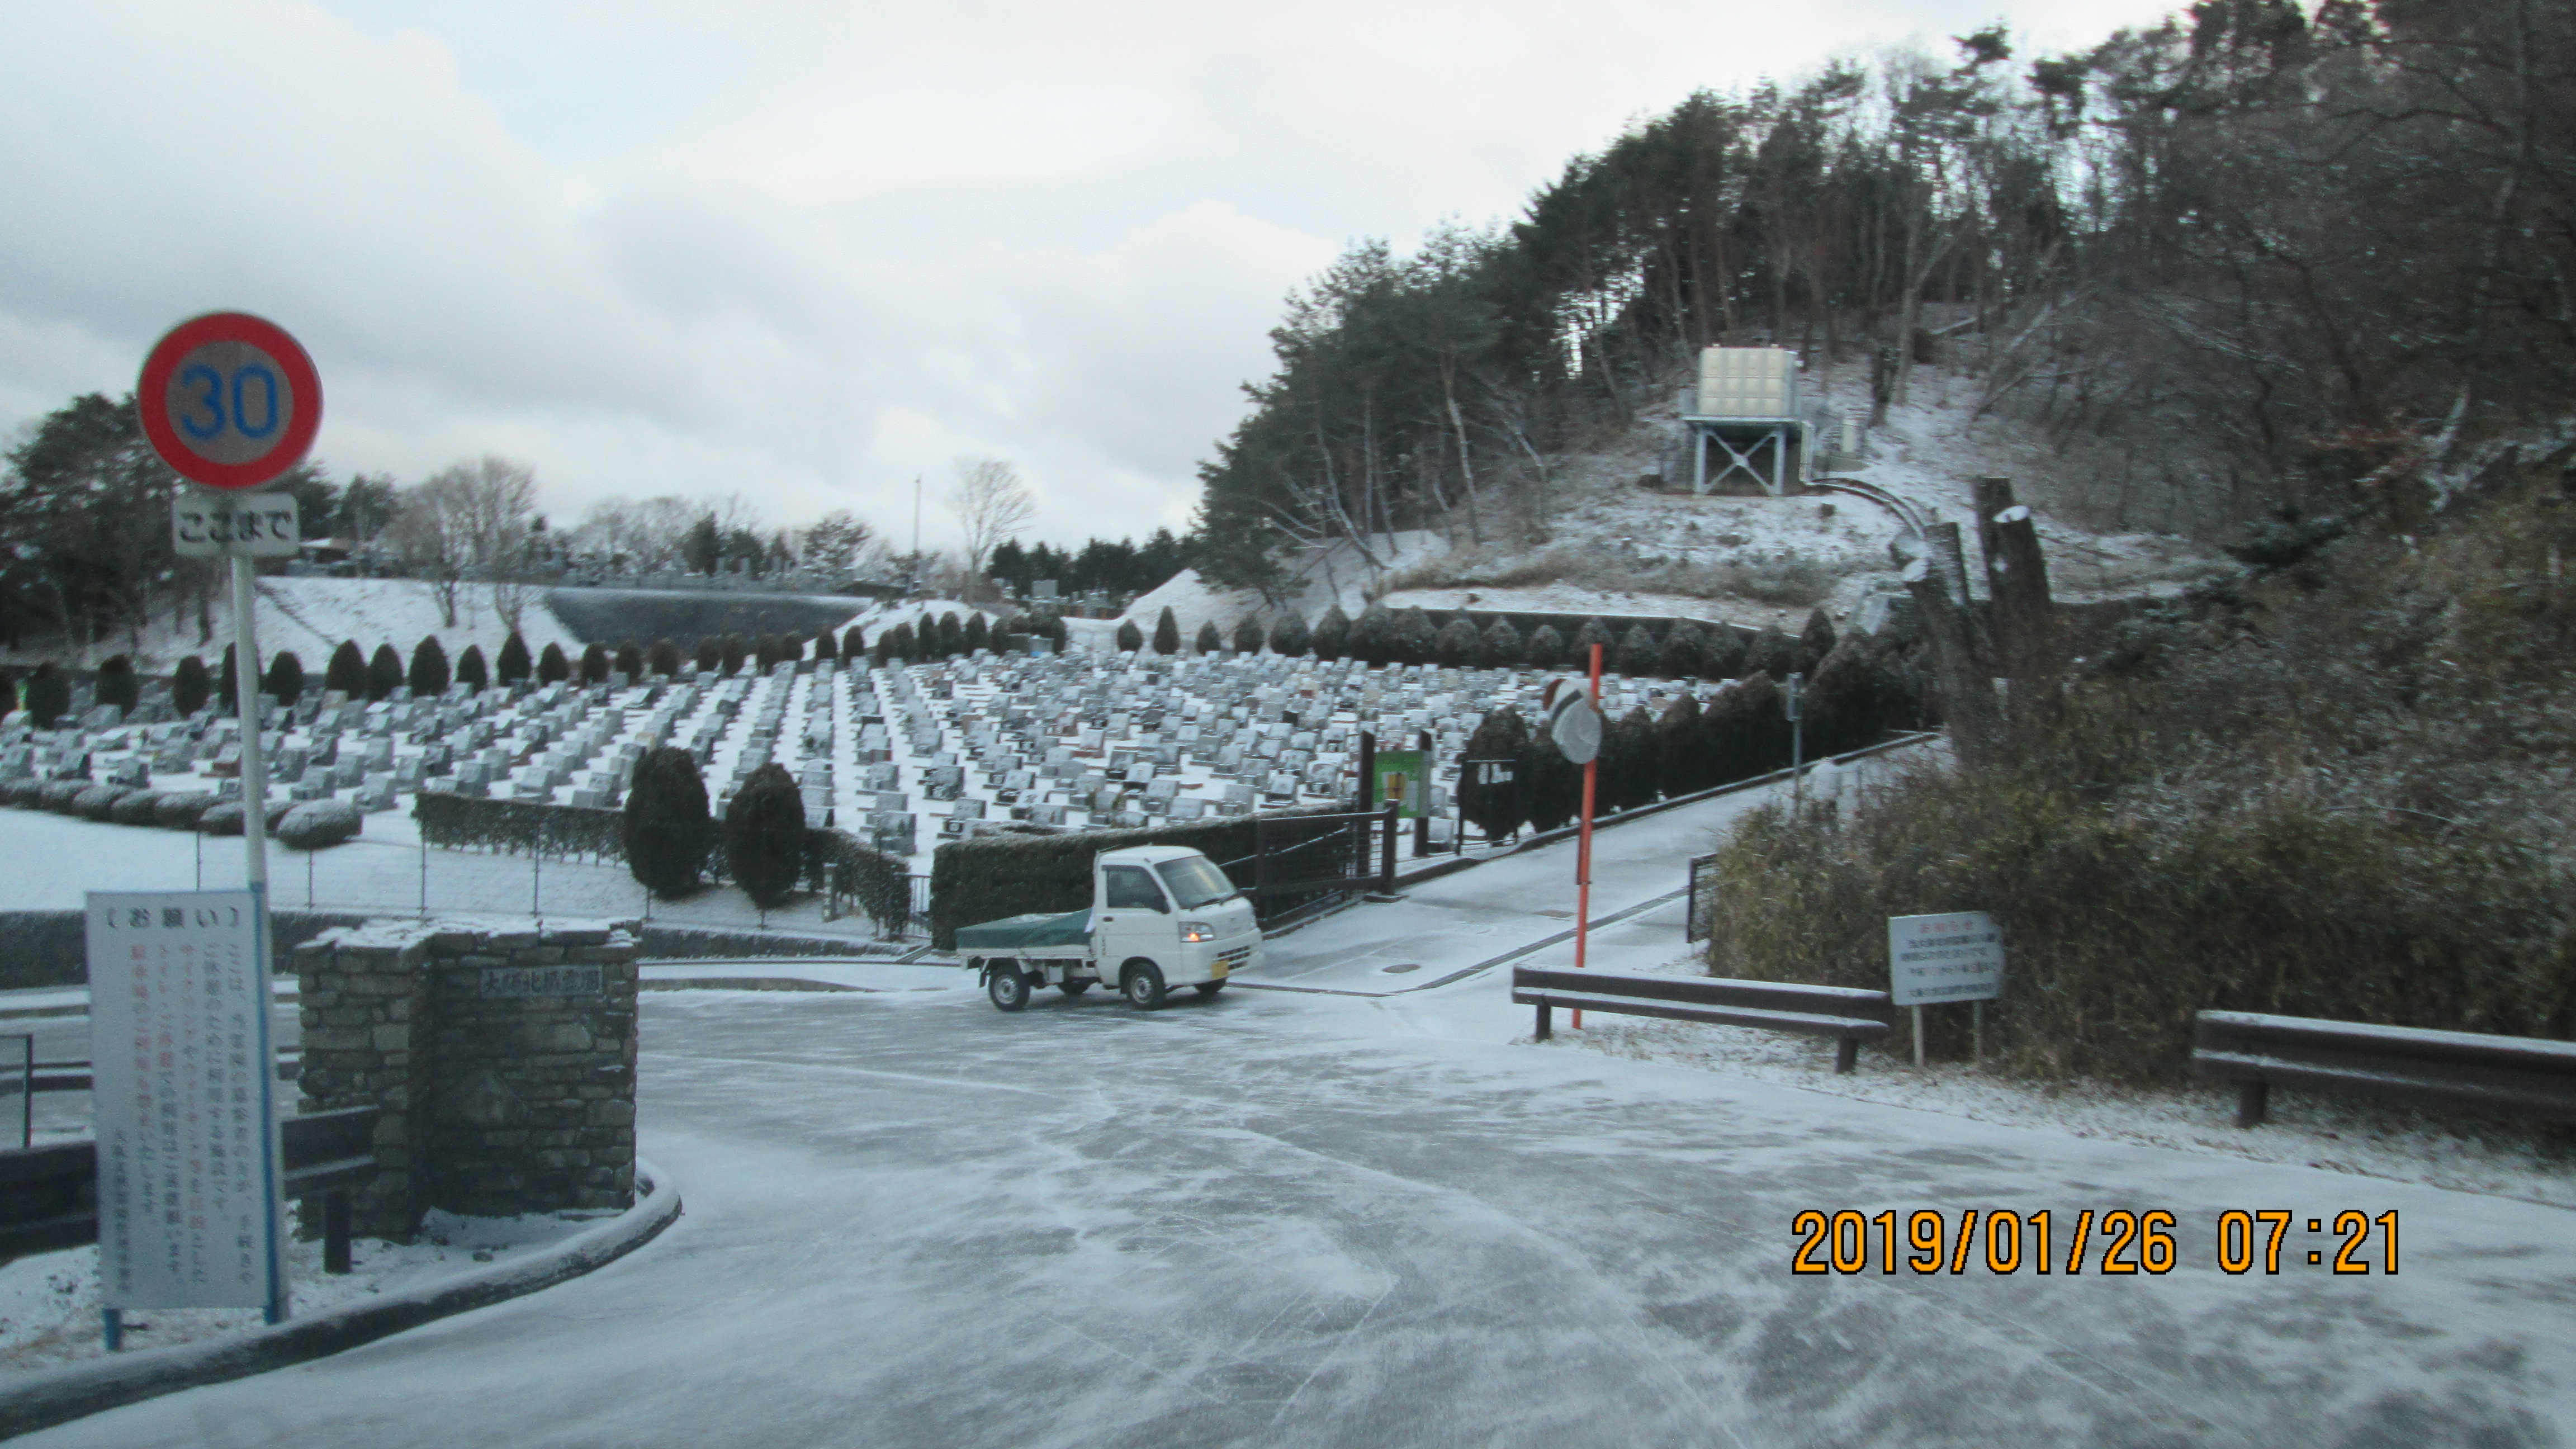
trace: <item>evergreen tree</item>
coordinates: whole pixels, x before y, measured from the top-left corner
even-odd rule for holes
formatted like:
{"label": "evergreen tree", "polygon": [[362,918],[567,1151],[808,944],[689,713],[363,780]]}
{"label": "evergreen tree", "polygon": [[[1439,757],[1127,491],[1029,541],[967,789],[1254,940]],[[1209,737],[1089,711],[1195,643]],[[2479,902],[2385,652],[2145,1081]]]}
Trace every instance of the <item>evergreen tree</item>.
{"label": "evergreen tree", "polygon": [[237,683],[235,646],[227,644],[223,655],[217,690],[217,698],[224,712],[237,715],[239,709]]}
{"label": "evergreen tree", "polygon": [[1439,631],[1435,643],[1437,662],[1445,668],[1472,668],[1478,661],[1481,651],[1481,640],[1472,622],[1461,616],[1453,619]]}
{"label": "evergreen tree", "polygon": [[172,702],[174,710],[183,717],[192,717],[205,707],[212,692],[212,680],[202,657],[191,654],[181,658],[174,671],[172,685]]}
{"label": "evergreen tree", "polygon": [[783,653],[779,639],[775,635],[764,634],[755,639],[753,651],[753,662],[757,675],[766,676],[782,661]]}
{"label": "evergreen tree", "polygon": [[1351,622],[1336,603],[1329,607],[1313,626],[1311,633],[1311,650],[1315,658],[1327,661],[1340,660],[1351,656]]}
{"label": "evergreen tree", "polygon": [[369,659],[367,696],[371,703],[388,699],[396,689],[404,687],[406,681],[403,660],[388,642],[381,642]]}
{"label": "evergreen tree", "polygon": [[[579,681],[585,687],[608,683],[615,666],[607,646],[595,641],[585,646],[579,661]],[[634,647],[630,642],[621,646],[621,652],[633,651]]]}
{"label": "evergreen tree", "polygon": [[571,677],[571,663],[557,642],[550,641],[541,652],[537,662],[536,679],[542,686],[568,682]]}
{"label": "evergreen tree", "polygon": [[1741,632],[1733,626],[1721,624],[1709,636],[1703,646],[1703,678],[1711,680],[1729,680],[1741,678],[1749,672],[1747,666],[1748,646]]}
{"label": "evergreen tree", "polygon": [[856,661],[867,653],[867,640],[864,631],[855,624],[848,627],[842,636],[840,650],[842,657]]}
{"label": "evergreen tree", "polygon": [[1705,661],[1705,635],[1698,625],[1687,619],[1675,623],[1668,631],[1658,653],[1657,662],[1660,672],[1666,677],[1676,679],[1694,679],[1700,677]]}
{"label": "evergreen tree", "polygon": [[1813,672],[1832,651],[1837,641],[1836,632],[1822,607],[1811,610],[1800,635],[1802,670]]}
{"label": "evergreen tree", "polygon": [[7,673],[0,673],[0,721],[5,721],[9,714],[19,709],[19,698],[17,686]]}
{"label": "evergreen tree", "polygon": [[1695,698],[1686,694],[1667,707],[1656,723],[1657,777],[1661,793],[1670,798],[1710,787],[1715,782],[1707,777],[1705,746],[1700,730],[1701,709]]}
{"label": "evergreen tree", "polygon": [[1562,637],[1553,625],[1543,623],[1529,635],[1524,651],[1528,666],[1541,670],[1551,670],[1561,667],[1567,650]]}
{"label": "evergreen tree", "polygon": [[504,686],[524,684],[531,676],[531,659],[527,646],[518,631],[512,630],[502,645],[495,661],[495,672],[499,683]]}
{"label": "evergreen tree", "polygon": [[962,652],[963,640],[963,630],[961,622],[953,611],[943,613],[937,622],[937,644],[933,658],[955,658]]}
{"label": "evergreen tree", "polygon": [[992,648],[993,642],[991,626],[983,612],[974,612],[966,623],[961,641],[962,650],[970,656],[976,652]]}
{"label": "evergreen tree", "polygon": [[1270,634],[1269,647],[1280,656],[1293,658],[1305,655],[1311,647],[1312,633],[1302,614],[1292,611],[1274,627]]}
{"label": "evergreen tree", "polygon": [[1438,648],[1436,631],[1426,611],[1414,606],[1395,614],[1390,622],[1388,658],[1393,662],[1409,665],[1426,665],[1436,662]]}
{"label": "evergreen tree", "polygon": [[881,659],[911,663],[917,659],[919,646],[910,622],[896,624],[893,629],[880,636]]}
{"label": "evergreen tree", "polygon": [[455,670],[455,682],[467,685],[474,693],[479,694],[489,688],[491,683],[489,670],[485,657],[477,644],[469,644],[458,658]]}
{"label": "evergreen tree", "polygon": [[1748,648],[1744,666],[1748,675],[1756,673],[1767,675],[1775,686],[1791,673],[1799,671],[1798,645],[1775,625],[1765,627]]}
{"label": "evergreen tree", "polygon": [[331,654],[326,664],[323,686],[326,691],[333,691],[353,699],[365,697],[367,673],[365,656],[354,640],[344,640]]}
{"label": "evergreen tree", "polygon": [[1596,617],[1588,619],[1572,640],[1568,667],[1578,672],[1586,672],[1590,669],[1591,650],[1594,645],[1600,645],[1604,654],[1603,664],[1605,669],[1612,668],[1617,641],[1606,622]]}
{"label": "evergreen tree", "polygon": [[1479,657],[1482,665],[1489,668],[1512,668],[1520,665],[1524,658],[1524,643],[1518,631],[1508,620],[1498,618],[1483,635]]}
{"label": "evergreen tree", "polygon": [[1224,647],[1223,638],[1212,619],[1203,622],[1194,642],[1195,652],[1203,656],[1221,653]]}
{"label": "evergreen tree", "polygon": [[1523,749],[1520,770],[1529,825],[1542,832],[1556,829],[1574,821],[1580,810],[1582,768],[1568,760],[1551,738],[1542,732],[1534,734]]}
{"label": "evergreen tree", "polygon": [[[1517,774],[1528,743],[1529,725],[1517,709],[1507,707],[1487,713],[1462,749],[1458,791],[1462,818],[1477,828],[1490,842],[1510,835],[1528,821]],[[1515,777],[1508,781],[1486,784],[1481,762],[1503,761]]]}
{"label": "evergreen tree", "polygon": [[1349,653],[1371,667],[1384,667],[1393,656],[1395,628],[1393,614],[1382,605],[1373,604],[1366,608],[1350,630]]}
{"label": "evergreen tree", "polygon": [[290,706],[297,702],[305,686],[306,676],[300,660],[293,651],[279,651],[273,658],[263,684],[263,691],[275,698],[280,706]]}
{"label": "evergreen tree", "polygon": [[28,680],[24,695],[24,707],[35,728],[51,730],[71,708],[71,689],[68,674],[50,660],[40,663]]}
{"label": "evergreen tree", "polygon": [[800,790],[783,765],[772,762],[755,769],[729,803],[724,817],[723,838],[727,870],[735,882],[758,904],[766,908],[782,904],[793,891],[803,865],[807,830]]}
{"label": "evergreen tree", "polygon": [[693,661],[700,672],[712,673],[721,669],[723,662],[723,641],[721,636],[703,635],[696,640],[693,652]]}
{"label": "evergreen tree", "polygon": [[139,701],[139,682],[130,659],[121,653],[104,660],[96,671],[94,689],[95,702],[102,705],[115,705],[130,715]]}
{"label": "evergreen tree", "polygon": [[410,660],[407,681],[415,699],[435,698],[445,693],[452,681],[450,665],[442,645],[435,635],[427,635],[415,647]]}
{"label": "evergreen tree", "polygon": [[[666,677],[676,676],[680,666],[680,657],[675,641],[664,637],[656,641],[642,659],[643,667],[635,670],[633,676],[639,683],[644,676],[644,668],[649,668],[652,673]],[[626,664],[626,648],[620,650],[620,668]]]}
{"label": "evergreen tree", "polygon": [[1246,615],[1238,624],[1233,633],[1233,649],[1239,654],[1256,654],[1262,651],[1265,642],[1262,628],[1253,615]]}
{"label": "evergreen tree", "polygon": [[1121,620],[1115,636],[1118,653],[1135,654],[1142,650],[1145,642],[1143,632],[1132,619]]}
{"label": "evergreen tree", "polygon": [[706,792],[696,759],[686,750],[658,745],[639,757],[629,784],[623,818],[624,850],[634,879],[666,900],[683,895],[699,883],[714,836]]}
{"label": "evergreen tree", "polygon": [[1632,626],[1619,643],[1610,664],[1618,673],[1631,678],[1647,677],[1657,672],[1661,653],[1649,631],[1641,624]]}
{"label": "evergreen tree", "polygon": [[817,661],[836,660],[839,655],[839,649],[834,635],[829,629],[819,632],[813,642],[814,657]]}
{"label": "evergreen tree", "polygon": [[1181,642],[1178,624],[1173,610],[1167,606],[1160,611],[1153,635],[1153,647],[1157,654],[1167,656],[1178,653]]}
{"label": "evergreen tree", "polygon": [[726,676],[731,677],[739,674],[748,656],[748,650],[743,636],[738,633],[729,633],[721,640],[720,667]]}
{"label": "evergreen tree", "polygon": [[1659,741],[1653,718],[1642,703],[1605,728],[1605,753],[1616,758],[1615,779],[1600,784],[1608,793],[1608,807],[1627,811],[1653,803],[1660,796]]}

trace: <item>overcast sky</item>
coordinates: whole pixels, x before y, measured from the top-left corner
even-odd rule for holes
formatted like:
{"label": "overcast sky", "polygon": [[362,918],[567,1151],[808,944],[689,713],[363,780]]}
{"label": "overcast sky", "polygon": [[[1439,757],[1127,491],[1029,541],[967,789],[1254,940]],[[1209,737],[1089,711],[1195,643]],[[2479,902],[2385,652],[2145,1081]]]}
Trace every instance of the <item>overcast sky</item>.
{"label": "overcast sky", "polygon": [[125,393],[158,333],[204,310],[253,310],[296,332],[317,359],[329,401],[316,456],[411,481],[457,458],[494,450],[533,464],[548,509],[567,524],[604,495],[743,493],[776,525],[846,506],[905,543],[916,474],[926,478],[925,544],[955,537],[939,499],[961,454],[1010,459],[1040,499],[1034,542],[1186,527],[1199,463],[1242,413],[1239,384],[1263,376],[1282,295],[1359,236],[1410,243],[1444,216],[1479,224],[1509,216],[1569,158],[1692,92],[1801,73],[1825,58],[2011,21],[2026,55],[2081,45],[2169,8],[2152,0],[1545,4],[1306,0],[1296,4],[593,0],[450,4],[448,0],[28,0],[0,7],[0,434],[90,390]]}

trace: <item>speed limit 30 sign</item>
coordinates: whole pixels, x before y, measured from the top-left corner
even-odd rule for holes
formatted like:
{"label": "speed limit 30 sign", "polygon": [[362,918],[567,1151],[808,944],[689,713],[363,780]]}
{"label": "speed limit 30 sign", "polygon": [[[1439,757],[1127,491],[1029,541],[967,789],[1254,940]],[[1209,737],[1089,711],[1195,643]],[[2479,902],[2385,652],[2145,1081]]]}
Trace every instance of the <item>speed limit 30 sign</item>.
{"label": "speed limit 30 sign", "polygon": [[285,473],[305,456],[318,432],[323,404],[318,374],[307,352],[285,330],[255,315],[227,312],[199,316],[165,334],[146,359],[136,401],[143,429],[158,455],[185,479],[219,490],[254,488]]}

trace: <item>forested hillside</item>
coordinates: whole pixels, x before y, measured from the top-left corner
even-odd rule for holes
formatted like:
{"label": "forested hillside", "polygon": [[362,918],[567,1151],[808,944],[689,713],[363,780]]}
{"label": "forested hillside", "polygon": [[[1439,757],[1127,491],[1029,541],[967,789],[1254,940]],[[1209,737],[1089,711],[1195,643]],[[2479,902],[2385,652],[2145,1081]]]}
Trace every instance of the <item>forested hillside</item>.
{"label": "forested hillside", "polygon": [[2166,22],[2069,55],[2029,55],[2001,28],[1739,94],[1702,93],[1571,162],[1506,226],[1438,231],[1409,253],[1364,241],[1290,300],[1254,410],[1203,467],[1199,566],[1218,584],[1273,587],[1291,545],[1433,526],[1471,543],[1544,544],[1555,521],[1554,458],[1636,420],[1708,344],[1793,346],[1814,366],[1865,366],[1874,412],[1905,401],[1917,368],[1935,359],[1976,379],[1976,408],[2045,442],[2083,509],[2088,478],[2156,492],[2164,529],[2265,550],[2331,516],[2427,510],[2480,464],[2479,445],[2561,417],[2576,357],[2576,0],[2335,0],[2306,12],[2284,0],[2204,0]]}

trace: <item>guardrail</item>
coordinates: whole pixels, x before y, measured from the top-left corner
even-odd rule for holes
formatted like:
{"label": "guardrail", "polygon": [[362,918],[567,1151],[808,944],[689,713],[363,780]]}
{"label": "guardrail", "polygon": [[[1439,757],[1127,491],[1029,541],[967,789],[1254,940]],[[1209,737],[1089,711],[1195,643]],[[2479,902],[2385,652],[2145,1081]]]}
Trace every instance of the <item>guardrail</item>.
{"label": "guardrail", "polygon": [[[88,1244],[97,1241],[96,1143],[86,1139],[0,1152],[0,1263],[34,1253]],[[324,1271],[341,1275],[351,1271],[349,1189],[367,1180],[378,1169],[373,1144],[380,1108],[368,1106],[299,1115],[281,1122],[284,1195],[293,1200],[319,1196],[323,1202]]]}
{"label": "guardrail", "polygon": [[2445,1107],[2558,1121],[2576,1121],[2576,1042],[2401,1027],[2238,1012],[2197,1012],[2192,1060],[2196,1076],[2239,1084],[2238,1127],[2251,1128],[2266,1120],[2270,1088],[2279,1086],[2374,1097],[2414,1106]]}
{"label": "guardrail", "polygon": [[1535,1038],[1544,1041],[1552,1036],[1552,1010],[1558,1007],[1777,1030],[1836,1039],[1836,1073],[1852,1072],[1860,1042],[1884,1038],[1895,1026],[1894,1008],[1888,993],[1854,988],[1695,977],[1649,977],[1582,971],[1523,968],[1514,969],[1512,1001],[1536,1007]]}

